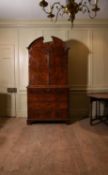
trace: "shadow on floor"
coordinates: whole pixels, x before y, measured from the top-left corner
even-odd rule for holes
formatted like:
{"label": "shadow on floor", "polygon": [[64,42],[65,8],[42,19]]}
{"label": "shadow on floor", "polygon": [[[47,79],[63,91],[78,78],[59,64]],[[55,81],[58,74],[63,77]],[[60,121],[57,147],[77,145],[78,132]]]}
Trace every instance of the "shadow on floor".
{"label": "shadow on floor", "polygon": [[0,129],[4,127],[9,119],[11,118],[9,117],[1,117],[0,115]]}

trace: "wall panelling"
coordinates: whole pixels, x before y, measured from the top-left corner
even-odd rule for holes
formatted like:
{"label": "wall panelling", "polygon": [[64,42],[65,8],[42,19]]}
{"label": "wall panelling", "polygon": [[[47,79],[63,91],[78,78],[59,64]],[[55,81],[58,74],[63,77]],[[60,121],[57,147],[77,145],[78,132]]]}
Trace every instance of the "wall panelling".
{"label": "wall panelling", "polygon": [[27,117],[27,99],[26,88],[28,84],[28,55],[27,48],[30,43],[35,39],[41,36],[45,37],[45,41],[51,41],[51,36],[55,36],[60,38],[65,41],[70,48],[69,55],[69,72],[70,94],[70,110],[72,118],[78,116],[84,116],[88,115],[88,100],[87,95],[88,91],[104,91],[108,90],[108,80],[107,76],[108,72],[108,48],[107,50],[108,42],[108,21],[102,22],[104,21],[97,21],[91,22],[89,21],[77,22],[73,28],[68,24],[64,22],[56,25],[46,22],[47,23],[40,22],[36,22],[32,23],[29,21],[27,25],[27,22],[16,23],[18,22],[4,23],[0,23],[0,44],[14,45],[15,55],[14,57],[15,59],[14,69],[15,85],[17,88],[15,107],[16,115],[18,117]]}

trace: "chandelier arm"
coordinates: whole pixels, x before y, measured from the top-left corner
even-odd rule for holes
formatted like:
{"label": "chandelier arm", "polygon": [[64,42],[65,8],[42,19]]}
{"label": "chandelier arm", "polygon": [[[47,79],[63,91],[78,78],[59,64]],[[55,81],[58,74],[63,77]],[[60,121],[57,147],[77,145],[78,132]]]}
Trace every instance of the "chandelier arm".
{"label": "chandelier arm", "polygon": [[[89,17],[92,19],[96,17],[96,11],[94,11],[94,15],[91,14],[92,10],[90,10],[88,6],[85,4],[83,4],[82,7],[82,11],[83,13],[88,12]],[[86,11],[83,10],[84,8],[85,10]]]}
{"label": "chandelier arm", "polygon": [[62,4],[61,6],[60,2],[57,2],[53,3],[50,7],[50,11],[47,10],[46,7],[43,7],[43,11],[47,14],[52,14],[55,6],[58,5],[60,6],[60,11],[62,8]]}
{"label": "chandelier arm", "polygon": [[47,11],[45,7],[42,8],[45,13],[47,14],[51,13]]}
{"label": "chandelier arm", "polygon": [[80,4],[83,4],[85,0],[81,0]]}
{"label": "chandelier arm", "polygon": [[88,0],[88,1],[91,6],[95,6],[97,4],[97,0],[96,3],[92,3],[92,0]]}
{"label": "chandelier arm", "polygon": [[50,5],[49,4],[46,0],[41,0],[41,2],[39,4],[42,8],[44,12],[49,16],[46,17],[53,19],[51,18],[55,18],[55,22],[56,20],[57,22],[58,16],[63,16],[64,14],[68,15],[70,22],[71,20],[72,25],[75,19],[75,17],[78,12],[87,13],[88,13],[89,18],[95,18],[97,14],[97,12],[101,9],[98,6],[98,4],[99,0],[80,0],[80,2],[79,3],[74,0],[66,0],[66,3],[67,4],[63,5],[59,2],[61,0],[59,0],[55,2]]}
{"label": "chandelier arm", "polygon": [[88,13],[90,18],[92,19],[96,17],[96,11],[95,11],[93,16],[90,12]]}
{"label": "chandelier arm", "polygon": [[59,14],[62,9],[62,7],[58,9],[55,19],[55,21],[57,21]]}
{"label": "chandelier arm", "polygon": [[59,3],[61,2],[54,2],[51,7],[53,10],[55,6],[55,5],[59,5],[61,7],[63,6]]}
{"label": "chandelier arm", "polygon": [[[63,7],[64,6],[59,3],[61,2],[57,2],[53,3],[53,5],[51,7],[51,12],[53,12],[55,5],[57,10],[57,14],[55,15],[56,17],[55,16],[57,22],[57,20],[58,16]],[[57,4],[59,6],[56,6]]]}

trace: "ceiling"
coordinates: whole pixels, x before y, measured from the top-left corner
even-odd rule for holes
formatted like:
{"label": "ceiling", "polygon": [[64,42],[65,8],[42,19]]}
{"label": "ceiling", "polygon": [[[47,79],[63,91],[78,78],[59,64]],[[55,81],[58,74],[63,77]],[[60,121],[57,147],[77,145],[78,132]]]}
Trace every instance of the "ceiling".
{"label": "ceiling", "polygon": [[[39,0],[0,0],[0,20],[32,20],[39,19],[37,20],[43,19],[47,19],[46,15],[44,13],[41,9],[39,5]],[[99,0],[99,6],[101,9],[98,14],[96,18],[99,19],[108,19],[108,0]],[[83,14],[80,12],[77,16],[78,19],[83,18],[88,18],[88,16]],[[65,0],[57,0],[55,1],[59,1],[63,4],[65,4]],[[54,2],[54,0],[48,0],[49,3]],[[81,0],[76,0],[76,2],[80,1]]]}

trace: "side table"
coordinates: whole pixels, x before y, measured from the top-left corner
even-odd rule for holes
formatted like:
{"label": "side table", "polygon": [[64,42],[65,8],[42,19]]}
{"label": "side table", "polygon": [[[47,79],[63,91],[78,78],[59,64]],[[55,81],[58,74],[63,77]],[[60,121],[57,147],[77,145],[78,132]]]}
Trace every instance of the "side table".
{"label": "side table", "polygon": [[[88,96],[90,99],[90,124],[92,125],[96,123],[94,122],[106,122],[104,123],[108,124],[108,116],[107,112],[108,108],[107,110],[108,104],[108,93],[90,93],[92,94],[88,94]],[[94,101],[96,103],[95,106],[95,115],[93,115],[93,105]],[[103,114],[101,114],[101,103],[103,103],[104,109]]]}

